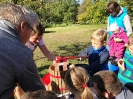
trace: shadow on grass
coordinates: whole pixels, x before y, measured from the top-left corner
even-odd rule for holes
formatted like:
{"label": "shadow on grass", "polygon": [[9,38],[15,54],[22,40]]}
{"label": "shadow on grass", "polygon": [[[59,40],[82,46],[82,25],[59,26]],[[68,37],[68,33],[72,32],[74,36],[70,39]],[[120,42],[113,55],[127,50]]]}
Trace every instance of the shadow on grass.
{"label": "shadow on grass", "polygon": [[42,78],[47,74],[39,73],[39,76]]}
{"label": "shadow on grass", "polygon": [[63,53],[61,53],[61,56],[76,56],[90,46],[91,45],[90,41],[89,43],[83,43],[85,42],[81,43],[77,43],[69,45],[60,46],[58,47],[59,51],[63,51]]}
{"label": "shadow on grass", "polygon": [[57,31],[55,31],[46,31],[43,33],[53,33]]}
{"label": "shadow on grass", "polygon": [[43,69],[48,69],[49,67],[49,65],[44,65],[46,66],[42,66],[38,68],[38,71],[45,70]]}
{"label": "shadow on grass", "polygon": [[39,76],[42,77],[44,76],[44,73],[41,73],[42,71],[49,68],[49,65],[43,65],[45,66],[38,67]]}

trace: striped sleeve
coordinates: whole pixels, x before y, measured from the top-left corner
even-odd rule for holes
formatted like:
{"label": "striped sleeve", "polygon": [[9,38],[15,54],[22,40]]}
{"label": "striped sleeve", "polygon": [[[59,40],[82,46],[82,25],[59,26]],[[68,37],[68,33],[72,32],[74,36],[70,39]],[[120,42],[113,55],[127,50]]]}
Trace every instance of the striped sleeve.
{"label": "striped sleeve", "polygon": [[123,72],[120,68],[118,75],[118,77],[121,83],[126,84],[132,85],[133,87],[133,57],[130,53],[129,51],[126,51],[123,58],[125,65],[126,70],[124,71]]}

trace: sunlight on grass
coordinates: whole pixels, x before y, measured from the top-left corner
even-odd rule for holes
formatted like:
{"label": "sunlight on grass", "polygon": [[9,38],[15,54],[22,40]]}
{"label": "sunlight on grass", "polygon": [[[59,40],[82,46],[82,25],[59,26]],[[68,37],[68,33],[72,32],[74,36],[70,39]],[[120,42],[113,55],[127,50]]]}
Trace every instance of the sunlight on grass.
{"label": "sunlight on grass", "polygon": [[[75,25],[64,27],[58,27],[50,28],[46,28],[46,32],[43,37],[45,41],[45,43],[47,47],[51,52],[57,56],[60,54],[62,56],[76,56],[82,51],[88,47],[91,43],[90,44],[90,39],[92,32],[96,30],[97,29],[102,28],[106,28],[106,25],[104,24],[100,25]],[[40,76],[42,76],[47,73],[48,69],[49,66],[52,65],[52,61],[48,60],[42,53],[39,49],[40,48],[37,48],[34,53],[34,59],[37,65]],[[76,64],[80,63],[76,60],[78,59],[73,59],[75,60],[69,60],[70,63]],[[83,63],[87,63],[87,59],[86,61],[82,62]]]}

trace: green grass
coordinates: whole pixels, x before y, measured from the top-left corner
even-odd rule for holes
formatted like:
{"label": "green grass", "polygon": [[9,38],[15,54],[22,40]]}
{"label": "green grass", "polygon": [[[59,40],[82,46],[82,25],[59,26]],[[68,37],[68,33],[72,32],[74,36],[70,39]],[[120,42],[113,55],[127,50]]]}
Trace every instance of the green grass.
{"label": "green grass", "polygon": [[[45,31],[43,38],[44,36],[45,43],[47,47],[51,52],[57,56],[59,55],[64,56],[76,56],[82,51],[88,47],[91,43],[90,42],[90,37],[93,31],[100,28],[106,28],[106,24],[101,24],[103,25],[73,25],[65,27],[64,27],[46,28],[46,33]],[[48,60],[42,53],[39,49],[40,48],[37,48],[34,53],[34,59],[36,63],[38,68],[39,74],[41,77],[48,72],[48,68],[51,64],[52,66],[52,61]],[[70,63],[76,64],[80,63],[76,60],[78,59],[73,59],[75,60],[69,60]],[[86,61],[81,62],[83,63],[87,63],[87,59]]]}

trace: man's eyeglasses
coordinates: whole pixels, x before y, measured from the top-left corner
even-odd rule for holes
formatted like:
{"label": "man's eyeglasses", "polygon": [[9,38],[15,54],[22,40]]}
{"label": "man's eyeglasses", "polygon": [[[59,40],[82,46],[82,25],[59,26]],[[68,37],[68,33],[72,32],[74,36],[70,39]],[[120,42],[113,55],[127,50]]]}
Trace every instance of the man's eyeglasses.
{"label": "man's eyeglasses", "polygon": [[36,32],[30,25],[31,24],[26,23],[29,28],[33,31],[34,31],[34,35]]}

